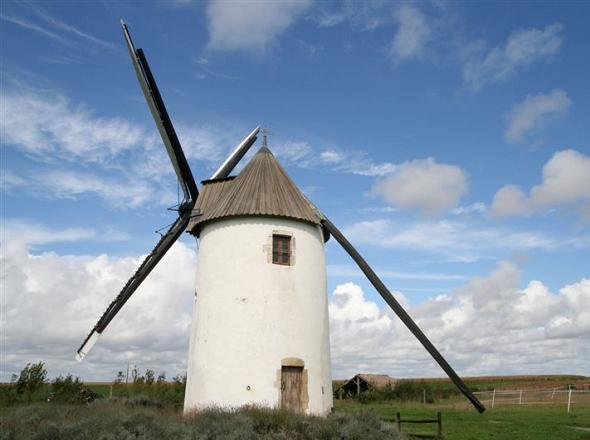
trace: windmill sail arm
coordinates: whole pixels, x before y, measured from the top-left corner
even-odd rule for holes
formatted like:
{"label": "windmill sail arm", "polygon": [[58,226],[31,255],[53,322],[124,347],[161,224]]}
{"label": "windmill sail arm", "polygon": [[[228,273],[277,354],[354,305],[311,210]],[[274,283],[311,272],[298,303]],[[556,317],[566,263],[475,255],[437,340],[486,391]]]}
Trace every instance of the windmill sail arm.
{"label": "windmill sail arm", "polygon": [[325,217],[320,222],[341,245],[357,264],[385,301],[408,328],[437,362],[457,387],[467,398],[480,413],[485,411],[485,407],[477,398],[421,330],[395,298],[364,259],[330,220]]}
{"label": "windmill sail arm", "polygon": [[119,294],[110,304],[80,347],[77,352],[76,359],[80,361],[90,350],[100,335],[153,269],[187,227],[190,217],[190,210],[175,221],[166,233],[162,237],[150,254],[145,258],[135,273],[127,282]]}
{"label": "windmill sail arm", "polygon": [[211,179],[218,179],[227,177],[254,143],[256,140],[261,127],[257,126],[234,150],[210,178]]}
{"label": "windmill sail arm", "polygon": [[163,141],[172,164],[183,191],[184,195],[187,200],[196,200],[198,194],[198,190],[193,176],[175,131],[146,58],[142,49],[135,49],[129,32],[126,24],[122,20],[121,23],[125,38],[137,77],[151,113]]}

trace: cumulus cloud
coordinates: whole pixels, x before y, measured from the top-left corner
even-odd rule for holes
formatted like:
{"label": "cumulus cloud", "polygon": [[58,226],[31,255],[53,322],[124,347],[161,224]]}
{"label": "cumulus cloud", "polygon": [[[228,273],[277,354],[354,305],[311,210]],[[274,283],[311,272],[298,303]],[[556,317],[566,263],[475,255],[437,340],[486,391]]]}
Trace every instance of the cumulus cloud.
{"label": "cumulus cloud", "polygon": [[28,362],[45,361],[51,375],[68,372],[96,380],[113,380],[118,370],[125,370],[127,363],[141,367],[167,371],[169,377],[186,369],[186,359],[194,284],[195,252],[180,241],[175,244],[132,297],[108,328],[89,356],[80,364],[73,360],[75,352],[101,314],[139,265],[143,257],[129,257],[113,258],[106,255],[90,256],[64,256],[51,252],[33,255],[22,242],[11,240],[2,244],[2,264],[5,269],[5,294],[1,319],[4,360],[1,366],[2,380],[8,380],[12,373],[17,373]]}
{"label": "cumulus cloud", "polygon": [[380,197],[387,203],[398,208],[416,210],[427,216],[435,216],[456,207],[460,199],[468,191],[468,179],[466,173],[458,166],[436,163],[433,158],[422,160],[416,160],[403,163],[397,166],[391,175],[379,181],[373,186],[371,194]]}
{"label": "cumulus cloud", "polygon": [[[111,324],[88,357],[80,364],[73,360],[74,353],[99,316],[139,264],[143,257],[67,256],[49,252],[34,255],[23,242],[10,240],[2,245],[2,264],[5,269],[5,295],[1,320],[3,331],[0,336],[5,352],[1,374],[4,381],[28,362],[44,360],[52,375],[70,372],[89,380],[112,380],[119,370],[125,370],[127,363],[166,372],[169,376],[185,370],[193,300],[196,257],[194,250],[180,241],[175,244]],[[520,289],[521,272],[514,264],[503,262],[486,277],[474,279],[448,294],[436,296],[412,307],[401,292],[392,292],[460,374],[542,373],[548,370],[583,374],[589,360],[590,316],[586,306],[590,301],[590,280],[584,279],[563,287],[554,293],[540,281],[530,281],[524,289]],[[333,367],[335,377],[347,377],[359,371],[386,373],[398,376],[441,376],[442,372],[394,314],[383,303],[371,300],[359,286],[349,282],[336,286],[329,303]]]}
{"label": "cumulus cloud", "polygon": [[472,54],[468,57],[463,67],[463,80],[470,88],[477,90],[490,83],[499,82],[512,78],[519,72],[535,62],[547,59],[559,52],[562,41],[561,31],[563,27],[559,22],[541,29],[525,29],[517,31],[510,35],[505,45],[493,48],[488,53],[476,55]]}
{"label": "cumulus cloud", "polygon": [[506,185],[495,194],[490,211],[491,216],[498,218],[530,214],[537,211],[554,207],[569,207],[579,210],[584,217],[590,208],[590,157],[575,150],[563,150],[555,153],[543,167],[541,183],[532,187],[527,195],[520,187],[513,185]]}
{"label": "cumulus cloud", "polygon": [[254,0],[239,2],[230,2],[219,0],[211,0],[207,7],[207,13],[209,33],[209,48],[216,50],[242,50],[259,54],[265,52],[268,48],[312,3],[308,0],[294,0],[270,2]]}
{"label": "cumulus cloud", "polygon": [[539,128],[549,119],[565,115],[571,104],[571,100],[563,90],[556,89],[546,94],[529,95],[520,103],[514,106],[509,115],[508,125],[505,134],[506,139],[511,142],[522,142],[528,133],[534,131]]}
{"label": "cumulus cloud", "polygon": [[398,63],[412,59],[420,56],[431,36],[431,29],[424,14],[415,6],[404,2],[395,13],[395,17],[398,27],[390,48],[390,53],[394,62]]}
{"label": "cumulus cloud", "polygon": [[[544,373],[548,371],[586,374],[590,337],[590,316],[587,308],[580,304],[590,302],[590,280],[586,279],[563,287],[555,294],[540,281],[530,281],[524,289],[520,289],[521,271],[512,263],[502,262],[486,277],[474,279],[449,294],[436,296],[409,309],[410,314],[426,334],[458,372],[463,375]],[[335,377],[349,377],[360,371],[389,374],[402,377],[444,376],[444,374],[400,321],[386,306],[368,299],[360,287],[351,282],[336,287],[330,304],[332,357]],[[405,302],[398,291],[393,294]]]}

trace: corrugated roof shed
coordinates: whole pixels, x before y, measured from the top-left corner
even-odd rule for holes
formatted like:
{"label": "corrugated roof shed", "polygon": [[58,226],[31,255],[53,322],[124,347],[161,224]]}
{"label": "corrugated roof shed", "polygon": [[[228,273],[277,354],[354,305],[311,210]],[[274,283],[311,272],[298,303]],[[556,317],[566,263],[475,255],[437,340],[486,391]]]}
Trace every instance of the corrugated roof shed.
{"label": "corrugated roof shed", "polygon": [[202,224],[217,219],[235,216],[267,216],[286,217],[300,220],[319,225],[321,219],[310,203],[296,186],[268,148],[262,147],[236,178],[209,181],[205,181],[196,203],[193,213],[193,217],[187,229],[198,237]]}

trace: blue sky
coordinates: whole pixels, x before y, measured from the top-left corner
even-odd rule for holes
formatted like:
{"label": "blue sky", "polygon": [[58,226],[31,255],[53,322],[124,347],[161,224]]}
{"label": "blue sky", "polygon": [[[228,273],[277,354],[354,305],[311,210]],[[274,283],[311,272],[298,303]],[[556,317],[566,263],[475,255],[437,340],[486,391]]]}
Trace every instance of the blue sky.
{"label": "blue sky", "polygon": [[[489,323],[505,330],[506,341],[514,337],[507,310],[523,310],[519,336],[542,332],[548,357],[539,360],[533,352],[510,363],[491,360],[467,342],[451,344],[449,349],[473,352],[473,359],[456,361],[466,373],[520,373],[554,371],[588,373],[590,329],[582,307],[590,305],[588,253],[590,245],[590,86],[590,58],[588,53],[590,6],[581,2],[458,3],[454,2],[224,2],[158,1],[145,3],[95,2],[5,2],[1,3],[0,36],[2,56],[3,256],[24,274],[5,284],[6,307],[13,319],[26,311],[43,316],[36,300],[48,291],[38,264],[48,258],[55,266],[54,292],[63,292],[62,302],[78,299],[87,291],[72,292],[65,274],[72,270],[99,285],[93,305],[56,344],[71,348],[49,360],[54,369],[101,375],[65,361],[106,305],[133,271],[133,261],[150,250],[159,237],[153,231],[173,221],[175,214],[165,210],[176,202],[175,178],[133,72],[118,21],[126,19],[136,46],[144,49],[197,180],[208,178],[230,150],[258,123],[269,129],[269,146],[304,192],[344,231],[372,265],[442,343],[478,323],[475,297],[494,305],[499,290],[509,292]],[[334,371],[343,376],[363,368],[399,375],[437,375],[437,369],[363,358],[363,330],[350,317],[362,309],[379,330],[388,313],[377,295],[333,240],[327,245],[329,294],[345,296],[348,309],[331,304],[333,335]],[[18,326],[7,332],[8,347],[16,347],[3,368],[3,374],[34,357],[43,357],[47,342],[23,351]],[[337,347],[343,337],[359,339],[359,352],[351,358]],[[194,259],[195,241],[185,236],[175,258]],[[140,358],[145,365],[148,348],[134,352],[122,351],[117,361]],[[449,300],[435,323],[430,321],[429,306]],[[409,354],[392,345],[391,357],[420,356],[419,347]],[[151,361],[165,368],[182,368],[156,356]],[[106,366],[108,343],[94,362]],[[24,288],[30,304],[13,299]],[[189,273],[184,290],[192,290]],[[497,359],[511,357],[499,349]],[[162,295],[176,294],[169,285]],[[567,346],[572,353],[556,355]],[[186,304],[175,311],[187,314]],[[97,273],[90,268],[105,264]]]}

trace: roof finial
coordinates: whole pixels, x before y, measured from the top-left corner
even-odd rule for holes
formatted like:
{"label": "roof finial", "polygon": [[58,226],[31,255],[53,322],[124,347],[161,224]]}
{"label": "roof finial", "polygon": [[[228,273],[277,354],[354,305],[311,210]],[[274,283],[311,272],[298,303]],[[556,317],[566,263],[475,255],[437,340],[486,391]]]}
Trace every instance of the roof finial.
{"label": "roof finial", "polygon": [[264,148],[268,148],[267,137],[270,132],[266,127],[264,127],[260,130],[263,134],[263,143],[262,147]]}

